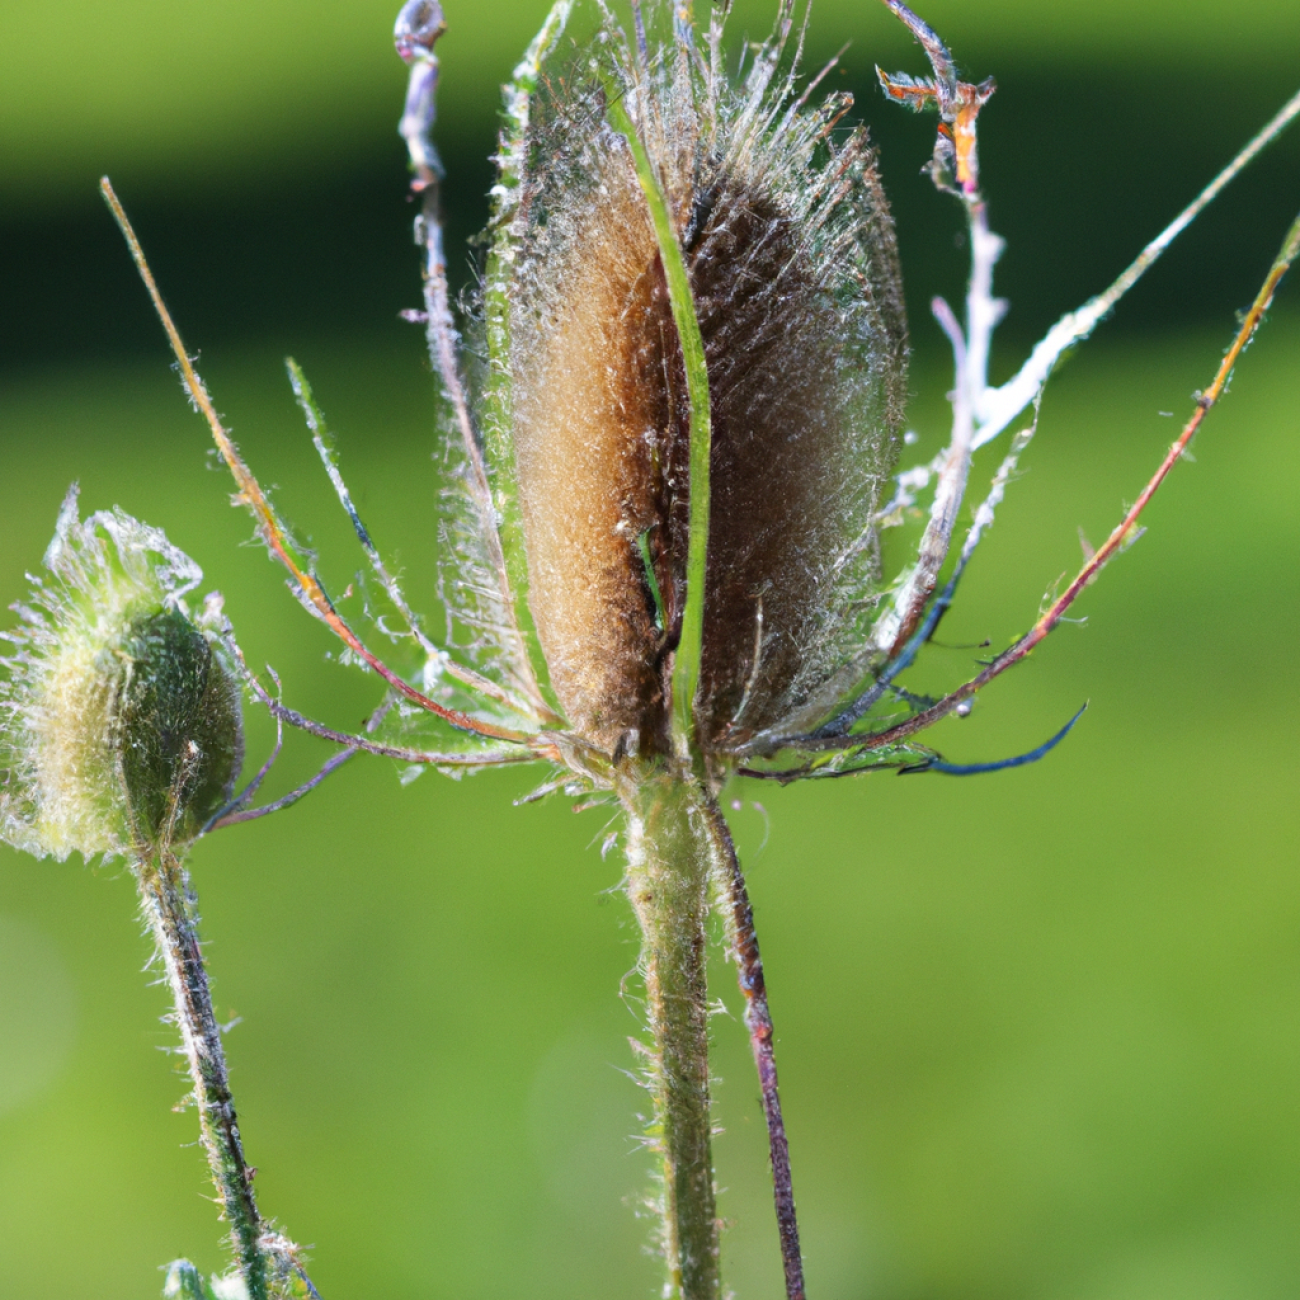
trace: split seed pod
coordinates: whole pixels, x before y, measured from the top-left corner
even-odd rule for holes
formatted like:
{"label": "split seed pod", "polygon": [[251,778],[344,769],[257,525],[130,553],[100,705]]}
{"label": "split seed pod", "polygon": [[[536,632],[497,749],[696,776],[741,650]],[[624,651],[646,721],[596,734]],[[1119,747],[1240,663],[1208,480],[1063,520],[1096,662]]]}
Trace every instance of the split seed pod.
{"label": "split seed pod", "polygon": [[538,79],[526,115],[508,126],[501,153],[493,245],[484,291],[487,368],[479,410],[520,624],[535,627],[554,699],[578,736],[605,751],[669,752],[674,658],[682,636],[691,546],[691,386],[655,204],[661,203],[682,261],[705,361],[711,432],[705,592],[694,708],[696,740],[702,751],[722,755],[806,707],[862,644],[879,589],[875,512],[895,461],[905,393],[906,330],[893,227],[865,130],[839,127],[852,102],[842,94],[810,107],[783,59],[792,21],[788,7],[737,85],[724,76],[719,20],[703,55],[680,25],[659,45],[653,29],[674,21],[667,5],[634,9],[635,39],[602,12],[565,62],[554,56]]}
{"label": "split seed pod", "polygon": [[243,755],[239,686],[215,637],[223,620],[215,604],[193,619],[183,598],[203,577],[197,565],[156,530],[116,510],[79,520],[75,487],[64,503],[54,538],[43,559],[50,578],[34,579],[30,601],[16,607],[25,626],[4,636],[15,645],[0,690],[0,838],[38,856],[138,854],[143,847],[191,841],[230,797]]}

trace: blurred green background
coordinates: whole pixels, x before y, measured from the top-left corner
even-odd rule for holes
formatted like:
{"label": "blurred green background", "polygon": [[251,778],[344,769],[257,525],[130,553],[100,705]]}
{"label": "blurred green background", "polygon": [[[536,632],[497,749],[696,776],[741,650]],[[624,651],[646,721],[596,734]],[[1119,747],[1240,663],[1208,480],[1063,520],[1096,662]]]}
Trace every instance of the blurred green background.
{"label": "blurred green background", "polygon": [[[1292,283],[1195,447],[1149,514],[1150,533],[1086,594],[1073,625],[931,739],[956,760],[994,758],[1034,745],[1090,698],[1071,739],[1041,765],[979,779],[876,777],[784,791],[741,783],[732,792],[769,971],[812,1296],[827,1300],[1240,1300],[1292,1296],[1300,1282],[1300,697],[1293,665],[1300,632],[1300,300]],[[19,599],[73,478],[87,510],[116,504],[166,529],[222,591],[252,661],[274,663],[295,706],[340,726],[355,726],[375,696],[286,593],[208,461],[206,435],[179,392],[156,324],[93,186],[108,170],[131,208],[186,337],[246,452],[342,588],[359,560],[295,413],[279,359],[292,350],[313,377],[365,517],[431,611],[438,524],[433,391],[417,333],[395,315],[419,299],[397,118],[404,78],[388,42],[393,2],[86,3],[71,12],[15,0],[0,7],[0,469],[8,492],[0,546],[0,599]],[[312,802],[201,844],[193,859],[221,1016],[242,1019],[227,1043],[263,1206],[312,1251],[324,1296],[601,1299],[657,1293],[636,1208],[647,1166],[629,1135],[645,1099],[624,1075],[637,1019],[618,991],[636,950],[602,813],[510,805],[530,784],[523,772],[400,785],[388,764],[353,762]],[[183,1090],[122,869],[36,863],[5,851],[0,866],[0,1297],[135,1300],[158,1294],[161,1264],[182,1253],[211,1270],[222,1261],[190,1114],[170,1112]],[[995,227],[1011,241],[998,282],[1014,303],[995,365],[1005,373],[1040,328],[1108,281],[1300,82],[1300,13],[1293,1],[935,0],[924,9],[974,76],[998,75],[982,141]],[[1038,439],[944,631],[945,644],[1002,643],[1030,622],[1043,595],[1134,496],[1214,367],[1300,201],[1300,136],[1278,145],[1171,254],[1049,389]],[[883,7],[821,0],[813,17],[813,60],[851,39],[841,83],[860,89],[897,213],[917,349],[911,422],[928,448],[943,436],[948,371],[924,304],[962,291],[958,220],[920,176],[933,124],[892,112],[870,89],[871,65],[923,70]],[[450,170],[453,239],[482,224],[496,92],[543,10],[515,0],[476,10],[449,0],[440,142]],[[716,1021],[726,1273],[742,1300],[780,1295],[760,1113],[730,972],[718,964],[716,987],[733,1013]],[[272,794],[313,771],[321,749],[291,736]],[[978,651],[934,648],[915,680],[954,681]],[[761,33],[766,9],[746,3],[734,30]],[[252,755],[264,753],[270,729],[251,719]]]}

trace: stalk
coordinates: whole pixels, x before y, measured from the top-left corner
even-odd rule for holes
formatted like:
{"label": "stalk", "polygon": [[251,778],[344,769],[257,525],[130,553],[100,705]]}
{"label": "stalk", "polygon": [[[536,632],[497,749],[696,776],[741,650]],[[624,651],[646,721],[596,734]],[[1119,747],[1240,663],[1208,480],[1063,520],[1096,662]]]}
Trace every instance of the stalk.
{"label": "stalk", "polygon": [[244,1157],[219,1029],[213,1010],[198,932],[197,902],[181,860],[165,842],[142,851],[134,866],[144,915],[162,957],[175,1008],[175,1015],[193,1082],[202,1142],[225,1217],[230,1226],[232,1247],[251,1300],[268,1300],[267,1263],[260,1244],[262,1225],[252,1185],[253,1174]]}
{"label": "stalk", "polygon": [[675,1300],[717,1300],[720,1296],[719,1241],[711,1152],[706,969],[710,883],[714,852],[701,791],[693,781],[678,772],[661,772],[630,779],[620,793],[627,817],[627,892],[642,930],[641,970],[645,981],[650,1042],[648,1080],[655,1110],[651,1135],[662,1162],[662,1244],[668,1268],[668,1295]]}
{"label": "stalk", "polygon": [[714,797],[702,792],[703,811],[712,849],[719,906],[726,924],[729,945],[738,969],[738,982],[746,1003],[744,1017],[758,1076],[768,1136],[776,1216],[785,1278],[787,1300],[805,1300],[805,1288],[788,1145],[779,1095],[774,1046],[774,1029],[767,998],[765,976],[746,883],[725,816]]}

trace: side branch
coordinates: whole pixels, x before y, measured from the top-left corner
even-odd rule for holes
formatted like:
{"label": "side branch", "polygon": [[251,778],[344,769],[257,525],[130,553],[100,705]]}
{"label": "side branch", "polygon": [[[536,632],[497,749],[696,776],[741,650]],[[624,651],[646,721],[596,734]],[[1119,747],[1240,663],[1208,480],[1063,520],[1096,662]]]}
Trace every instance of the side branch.
{"label": "side branch", "polygon": [[[358,751],[402,761],[440,767],[476,768],[533,761],[554,756],[553,746],[536,738],[529,738],[527,746],[497,751],[438,752],[385,744],[354,734],[328,727],[287,706],[269,693],[248,666],[238,646],[228,640],[227,647],[248,689],[278,722],[346,747],[349,754]],[[333,771],[344,756],[335,755],[328,770]],[[367,732],[382,714],[378,711],[367,724]],[[254,783],[259,784],[265,773],[260,771]],[[237,804],[250,797],[247,790]],[[280,685],[273,669],[269,669],[271,676]],[[381,705],[382,712],[387,712],[386,706]]]}
{"label": "side branch", "polygon": [[809,744],[807,748],[875,748],[894,744],[936,723],[1013,665],[1024,659],[1061,621],[1083,590],[1094,580],[1107,562],[1136,538],[1139,518],[1176,463],[1181,459],[1209,411],[1218,403],[1236,362],[1261,323],[1286,272],[1300,256],[1300,216],[1288,232],[1281,249],[1209,387],[1197,396],[1197,407],[1157,469],[1121,522],[1025,635],[995,658],[982,672],[937,703],[893,727],[875,734],[839,737]]}
{"label": "side branch", "polygon": [[[346,747],[349,753],[359,751],[404,762],[447,768],[482,768],[535,761],[551,755],[545,748],[537,750],[522,747],[505,750],[468,751],[463,753],[431,751],[376,742],[357,735],[337,730],[319,723],[265,695],[261,701],[273,716],[295,728]],[[343,756],[335,756],[334,766]]]}
{"label": "side branch", "polygon": [[715,798],[704,790],[703,803],[709,834],[714,847],[716,884],[720,898],[741,991],[746,1003],[745,1019],[757,1071],[768,1132],[776,1215],[784,1270],[787,1300],[804,1300],[805,1290],[788,1143],[779,1096],[773,1025],[767,998],[765,976],[744,876],[727,822]]}
{"label": "side branch", "polygon": [[420,200],[420,213],[416,223],[416,242],[425,250],[424,291],[427,347],[455,417],[469,468],[468,486],[489,563],[498,582],[498,600],[513,643],[511,658],[512,670],[539,720],[552,724],[560,721],[542,695],[519,620],[479,430],[475,426],[457,355],[457,334],[450,306],[440,206],[440,182],[444,171],[432,138],[440,64],[433,49],[447,27],[437,0],[408,0],[398,15],[393,35],[398,56],[410,67],[407,100],[398,131],[406,143],[414,176],[410,189]]}
{"label": "side branch", "polygon": [[1147,245],[1129,267],[1106,290],[1060,320],[1036,346],[1018,373],[999,388],[981,391],[976,412],[978,431],[974,443],[976,450],[1000,434],[1026,406],[1033,402],[1064,352],[1087,337],[1120,300],[1153,265],[1173,241],[1232,180],[1300,114],[1300,92],[1296,93],[1234,158],[1168,226]]}
{"label": "side branch", "polygon": [[416,615],[409,605],[394,575],[390,573],[371,534],[362,521],[339,468],[337,455],[323,416],[301,367],[291,358],[287,358],[286,365],[292,387],[313,439],[318,455],[374,573],[392,603],[405,622],[409,633],[426,656],[463,685],[502,704],[516,712],[527,713],[527,709],[495,683],[459,663],[426,636]]}
{"label": "side branch", "polygon": [[135,263],[166,332],[181,371],[183,383],[197,410],[205,417],[219,451],[236,481],[242,502],[250,509],[269,548],[291,574],[307,603],[337,636],[397,692],[460,730],[494,739],[518,743],[527,742],[526,734],[480,720],[437,703],[413,687],[374,655],[338,614],[323,587],[294,555],[291,540],[253,473],[240,456],[191,361],[177,329],[165,305],[134,230],[108,178],[103,177],[99,186],[126,240]]}

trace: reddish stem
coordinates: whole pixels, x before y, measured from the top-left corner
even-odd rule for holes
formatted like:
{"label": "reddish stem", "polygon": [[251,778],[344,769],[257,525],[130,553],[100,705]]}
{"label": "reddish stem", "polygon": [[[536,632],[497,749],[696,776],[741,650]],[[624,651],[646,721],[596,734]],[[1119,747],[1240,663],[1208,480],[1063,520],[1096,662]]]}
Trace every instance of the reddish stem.
{"label": "reddish stem", "polygon": [[131,223],[107,176],[99,186],[126,240],[132,256],[170,342],[186,388],[194,404],[207,421],[216,445],[239,487],[239,502],[249,507],[270,550],[293,576],[306,600],[330,629],[394,690],[461,731],[514,743],[527,743],[528,735],[441,705],[413,687],[374,655],[340,616],[319,581],[295,558],[289,537],[253,473],[240,456],[193,365],[158,288]]}
{"label": "reddish stem", "polygon": [[707,796],[705,802],[712,837],[719,859],[718,864],[733,951],[738,969],[738,983],[746,1002],[745,1019],[757,1071],[768,1132],[776,1215],[785,1277],[787,1300],[805,1300],[805,1290],[788,1143],[779,1096],[773,1025],[767,998],[764,971],[750,902],[742,870],[725,817],[713,796]]}

